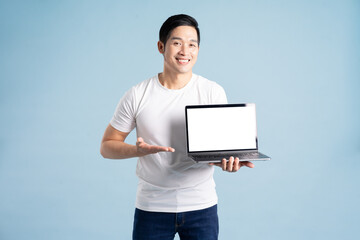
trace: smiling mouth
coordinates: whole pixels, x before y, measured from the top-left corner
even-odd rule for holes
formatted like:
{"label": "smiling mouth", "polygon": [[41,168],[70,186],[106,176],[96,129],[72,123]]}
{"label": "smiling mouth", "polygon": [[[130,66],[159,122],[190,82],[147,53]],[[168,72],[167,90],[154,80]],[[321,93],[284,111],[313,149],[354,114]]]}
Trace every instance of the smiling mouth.
{"label": "smiling mouth", "polygon": [[176,58],[176,60],[180,63],[184,64],[190,62],[190,59],[184,59]]}

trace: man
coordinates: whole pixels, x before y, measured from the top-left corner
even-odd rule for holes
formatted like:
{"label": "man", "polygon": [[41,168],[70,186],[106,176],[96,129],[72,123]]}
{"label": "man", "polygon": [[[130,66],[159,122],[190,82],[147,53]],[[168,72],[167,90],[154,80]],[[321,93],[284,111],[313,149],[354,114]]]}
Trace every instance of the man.
{"label": "man", "polygon": [[[227,103],[226,93],[221,86],[198,75],[192,73],[192,69],[197,59],[200,41],[200,34],[197,21],[188,15],[180,14],[168,18],[163,24],[159,32],[158,50],[163,55],[164,61],[163,72],[136,85],[127,92],[120,101],[113,117],[104,134],[101,146],[101,153],[105,158],[120,159],[139,157],[136,172],[139,178],[134,221],[133,239],[173,239],[177,232],[181,239],[204,239],[209,240],[218,238],[217,197],[213,177],[214,165],[221,167],[224,171],[235,172],[242,166],[255,167],[251,162],[239,162],[238,158],[223,159],[221,163],[212,164],[196,163],[186,156],[185,119],[185,106],[192,104],[212,104]],[[136,145],[125,144],[125,139],[136,126],[137,137]]]}

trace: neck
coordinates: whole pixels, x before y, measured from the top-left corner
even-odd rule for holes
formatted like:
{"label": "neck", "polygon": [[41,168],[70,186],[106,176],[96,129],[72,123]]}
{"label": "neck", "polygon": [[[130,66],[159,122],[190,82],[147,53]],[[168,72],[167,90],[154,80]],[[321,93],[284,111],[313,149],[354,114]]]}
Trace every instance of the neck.
{"label": "neck", "polygon": [[161,73],[160,73],[158,77],[161,84],[165,87],[169,89],[180,89],[186,86],[187,83],[191,80],[192,76],[192,72],[189,72],[181,74],[172,74],[165,71]]}

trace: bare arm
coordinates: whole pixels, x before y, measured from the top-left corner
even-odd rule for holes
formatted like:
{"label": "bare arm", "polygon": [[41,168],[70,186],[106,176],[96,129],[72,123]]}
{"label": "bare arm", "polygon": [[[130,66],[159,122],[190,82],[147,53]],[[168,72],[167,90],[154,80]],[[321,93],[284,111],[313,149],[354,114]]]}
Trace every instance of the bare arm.
{"label": "bare arm", "polygon": [[109,124],[105,131],[101,144],[100,153],[104,158],[115,159],[124,159],[129,158],[138,157],[159,152],[164,151],[170,152],[174,152],[175,149],[168,147],[150,145],[144,142],[144,141],[140,136],[137,140],[136,145],[133,145],[125,143],[125,140],[129,133],[119,131],[110,125]]}

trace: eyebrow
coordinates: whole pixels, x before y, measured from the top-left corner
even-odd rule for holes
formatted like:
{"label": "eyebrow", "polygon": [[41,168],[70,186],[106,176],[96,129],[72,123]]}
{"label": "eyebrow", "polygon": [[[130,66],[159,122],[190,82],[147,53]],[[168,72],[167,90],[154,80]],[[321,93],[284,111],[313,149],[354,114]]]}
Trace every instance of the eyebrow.
{"label": "eyebrow", "polygon": [[[184,40],[182,38],[178,37],[173,37],[169,40]],[[190,39],[191,42],[194,42],[198,44],[198,41],[194,39]]]}

